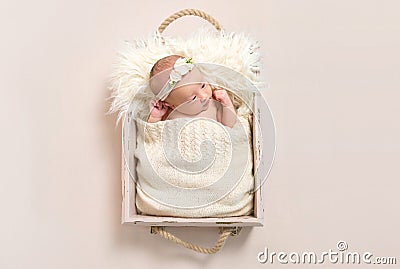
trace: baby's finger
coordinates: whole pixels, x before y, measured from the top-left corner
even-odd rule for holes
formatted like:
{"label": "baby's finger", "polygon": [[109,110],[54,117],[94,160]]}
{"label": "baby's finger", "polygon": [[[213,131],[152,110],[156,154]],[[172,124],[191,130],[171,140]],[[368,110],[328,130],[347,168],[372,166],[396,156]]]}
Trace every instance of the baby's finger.
{"label": "baby's finger", "polygon": [[214,91],[214,95],[216,98],[220,98],[221,96],[221,92],[217,91],[215,93]]}
{"label": "baby's finger", "polygon": [[216,91],[227,91],[223,88],[219,87],[214,90]]}

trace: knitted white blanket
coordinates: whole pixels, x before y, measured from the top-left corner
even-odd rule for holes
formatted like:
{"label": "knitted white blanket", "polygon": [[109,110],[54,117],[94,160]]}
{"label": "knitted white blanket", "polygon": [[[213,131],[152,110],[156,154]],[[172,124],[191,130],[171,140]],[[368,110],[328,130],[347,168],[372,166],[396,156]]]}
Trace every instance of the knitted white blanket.
{"label": "knitted white blanket", "polygon": [[253,189],[254,185],[251,128],[251,116],[238,116],[239,120],[233,128],[226,127],[215,121],[203,118],[199,119],[178,119],[162,121],[155,123],[147,123],[137,119],[137,147],[134,155],[138,160],[136,169],[138,178],[137,184],[136,205],[139,213],[150,215],[184,217],[221,217],[249,215],[253,208]]}

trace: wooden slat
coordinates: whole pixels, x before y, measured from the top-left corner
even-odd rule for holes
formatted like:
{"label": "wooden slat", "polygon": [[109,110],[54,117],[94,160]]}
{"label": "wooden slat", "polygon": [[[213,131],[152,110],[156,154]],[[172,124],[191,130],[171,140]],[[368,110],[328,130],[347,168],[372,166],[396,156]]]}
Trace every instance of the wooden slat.
{"label": "wooden slat", "polygon": [[262,225],[257,218],[250,216],[233,217],[221,218],[189,218],[169,217],[155,216],[137,215],[130,218],[127,222],[137,225],[146,226],[180,226],[203,227],[233,227],[256,226],[262,226]]}
{"label": "wooden slat", "polygon": [[264,186],[262,184],[262,180],[263,180],[261,171],[262,167],[262,160],[261,160],[263,145],[261,129],[262,131],[261,121],[262,123],[262,115],[260,107],[261,96],[259,93],[255,93],[254,97],[253,118],[253,139],[254,161],[254,171],[255,185],[257,189],[255,193],[256,205],[254,209],[255,211],[255,217],[259,219],[262,224],[264,210],[263,205],[263,190]]}

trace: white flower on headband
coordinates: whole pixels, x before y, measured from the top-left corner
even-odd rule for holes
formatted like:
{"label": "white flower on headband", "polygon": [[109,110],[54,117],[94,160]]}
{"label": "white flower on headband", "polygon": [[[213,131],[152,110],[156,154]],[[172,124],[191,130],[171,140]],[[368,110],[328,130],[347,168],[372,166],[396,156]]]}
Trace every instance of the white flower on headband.
{"label": "white flower on headband", "polygon": [[194,66],[192,58],[191,57],[189,58],[180,58],[176,61],[172,70],[170,74],[170,79],[169,84],[172,86],[174,86],[177,82],[181,80],[183,76],[193,69],[193,65]]}

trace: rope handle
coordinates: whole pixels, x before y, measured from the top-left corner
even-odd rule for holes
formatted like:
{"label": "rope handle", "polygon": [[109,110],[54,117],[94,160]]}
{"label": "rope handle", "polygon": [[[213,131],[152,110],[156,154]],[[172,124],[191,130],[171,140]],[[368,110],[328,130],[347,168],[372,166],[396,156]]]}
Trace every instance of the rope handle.
{"label": "rope handle", "polygon": [[226,241],[229,235],[234,236],[232,235],[237,235],[240,231],[241,227],[220,227],[219,236],[218,240],[213,247],[209,248],[202,247],[180,239],[169,232],[167,232],[163,226],[151,226],[151,233],[158,234],[166,239],[192,250],[200,253],[207,254],[214,254],[221,250],[225,244]]}
{"label": "rope handle", "polygon": [[181,17],[191,15],[200,17],[204,19],[210,23],[219,31],[221,30],[221,26],[218,21],[208,14],[204,12],[197,9],[183,9],[171,15],[162,22],[158,28],[158,32],[161,34],[171,23]]}

